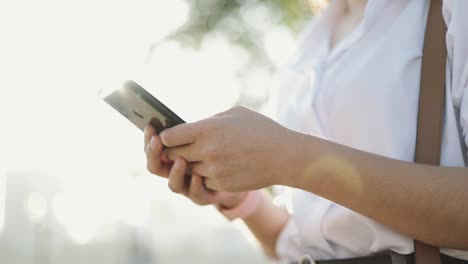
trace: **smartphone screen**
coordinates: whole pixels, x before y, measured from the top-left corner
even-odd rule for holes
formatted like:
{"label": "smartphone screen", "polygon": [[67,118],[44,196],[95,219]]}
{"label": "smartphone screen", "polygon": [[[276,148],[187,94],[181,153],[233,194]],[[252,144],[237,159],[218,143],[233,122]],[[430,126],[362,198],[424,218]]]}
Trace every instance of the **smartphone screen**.
{"label": "smartphone screen", "polygon": [[127,81],[121,88],[114,91],[102,99],[116,110],[142,131],[149,124],[153,126],[158,133],[166,129],[186,122],[178,116],[162,103],[134,81]]}

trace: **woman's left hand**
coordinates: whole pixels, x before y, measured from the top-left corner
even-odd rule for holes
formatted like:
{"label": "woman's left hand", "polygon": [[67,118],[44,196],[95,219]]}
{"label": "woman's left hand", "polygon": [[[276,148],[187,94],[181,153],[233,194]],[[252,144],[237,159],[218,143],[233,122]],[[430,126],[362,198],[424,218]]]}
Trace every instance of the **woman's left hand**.
{"label": "woman's left hand", "polygon": [[160,136],[164,145],[168,147],[167,152],[168,159],[175,160],[180,157],[191,163],[193,173],[212,179],[216,186],[216,190],[235,192],[258,189],[275,184],[282,184],[286,176],[294,172],[295,165],[294,160],[295,148],[290,144],[294,133],[278,124],[265,116],[241,107],[237,107],[210,118],[192,124],[183,124],[163,131]]}

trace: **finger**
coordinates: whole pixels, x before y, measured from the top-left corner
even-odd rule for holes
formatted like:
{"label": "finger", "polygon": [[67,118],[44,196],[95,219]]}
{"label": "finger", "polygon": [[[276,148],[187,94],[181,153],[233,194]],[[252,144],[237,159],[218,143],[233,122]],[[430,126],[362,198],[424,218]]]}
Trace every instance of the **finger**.
{"label": "finger", "polygon": [[193,192],[194,201],[196,201],[201,205],[213,204],[216,202],[217,196],[217,192],[210,190],[209,190],[205,187],[204,180],[207,178],[204,178],[196,174],[193,174],[192,177],[193,182],[191,183],[190,187],[194,189]]}
{"label": "finger", "polygon": [[170,167],[167,163],[163,163],[161,159],[162,154],[163,150],[163,145],[158,136],[154,135],[151,139],[146,149],[147,165],[147,169],[152,173],[160,176],[167,177],[168,177],[170,171]]}
{"label": "finger", "polygon": [[170,171],[168,185],[171,190],[176,193],[185,193],[186,191],[186,187],[185,172],[187,164],[185,160],[178,158],[174,163]]}
{"label": "finger", "polygon": [[190,198],[195,202],[201,205],[203,205],[211,203],[211,197],[208,190],[206,190],[203,184],[203,179],[200,175],[193,174],[192,177],[188,193],[189,198]]}
{"label": "finger", "polygon": [[184,145],[194,143],[198,136],[199,136],[200,132],[199,133],[201,126],[199,121],[195,123],[187,123],[181,124],[165,130],[160,134],[163,144],[168,147],[172,147]]}
{"label": "finger", "polygon": [[[200,162],[195,162],[191,163],[191,169],[193,174],[197,174],[202,176],[206,178],[210,178],[214,176],[212,172],[212,171],[207,163],[199,161]],[[205,181],[206,183],[206,180]]]}
{"label": "finger", "polygon": [[144,149],[146,153],[147,147],[148,145],[151,140],[151,139],[155,134],[156,136],[156,131],[152,126],[148,125],[145,127],[144,134]]}
{"label": "finger", "polygon": [[204,185],[206,189],[214,191],[219,191],[219,189],[216,183],[213,179],[209,178],[204,178]]}
{"label": "finger", "polygon": [[211,196],[210,199],[212,202],[212,204],[221,204],[223,201],[222,193],[220,192],[214,191],[210,191],[211,194],[209,195]]}
{"label": "finger", "polygon": [[197,162],[201,160],[202,160],[201,155],[199,154],[195,145],[191,144],[192,145],[186,145],[177,147],[173,147],[165,149],[164,154],[170,160],[175,160],[178,158],[182,158],[189,162]]}

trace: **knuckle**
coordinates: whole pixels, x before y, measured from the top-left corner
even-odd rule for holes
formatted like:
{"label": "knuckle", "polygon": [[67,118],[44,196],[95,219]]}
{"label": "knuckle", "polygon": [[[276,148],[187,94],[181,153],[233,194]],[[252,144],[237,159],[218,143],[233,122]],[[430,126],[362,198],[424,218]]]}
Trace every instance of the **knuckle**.
{"label": "knuckle", "polygon": [[232,109],[233,111],[237,111],[236,112],[245,110],[245,107],[241,106],[234,106]]}
{"label": "knuckle", "polygon": [[201,154],[209,160],[216,160],[216,159],[219,155],[219,151],[215,144],[211,144],[206,146],[202,149],[202,153]]}
{"label": "knuckle", "polygon": [[163,145],[161,141],[159,140],[155,140],[154,145],[156,147],[152,148],[150,147],[151,152],[160,154],[163,148]]}
{"label": "knuckle", "polygon": [[218,131],[219,131],[219,121],[215,118],[210,118],[212,119],[207,119],[202,121],[198,127],[198,134],[202,136],[210,137],[211,136]]}
{"label": "knuckle", "polygon": [[155,149],[151,148],[149,144],[145,149],[146,154],[147,158],[151,160],[156,158],[160,152],[160,148],[159,147]]}
{"label": "knuckle", "polygon": [[232,108],[231,108],[229,112],[234,113],[241,113],[247,111],[248,109],[242,106],[236,106]]}

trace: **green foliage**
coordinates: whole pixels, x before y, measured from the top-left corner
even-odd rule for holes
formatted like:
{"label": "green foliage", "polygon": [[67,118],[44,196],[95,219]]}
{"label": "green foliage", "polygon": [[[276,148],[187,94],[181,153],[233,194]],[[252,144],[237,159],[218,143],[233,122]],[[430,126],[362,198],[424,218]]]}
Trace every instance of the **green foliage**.
{"label": "green foliage", "polygon": [[[251,89],[259,91],[263,89],[270,89],[271,81],[277,72],[277,62],[272,54],[271,44],[278,39],[270,36],[280,36],[286,32],[291,32],[293,36],[298,34],[312,14],[306,0],[185,0],[190,7],[189,16],[186,23],[162,41],[175,41],[185,48],[199,50],[206,48],[205,44],[213,40],[227,41],[231,47],[233,52],[237,51],[236,56],[242,55],[239,60],[246,60],[241,67],[237,68],[234,73],[240,81],[239,85],[241,90],[237,105],[243,105],[255,109],[260,109],[268,99],[268,93],[250,93]],[[162,42],[159,41],[151,46],[150,53],[154,51]],[[261,76],[260,82],[256,78],[259,71],[267,74]],[[285,49],[292,47],[288,45]]]}
{"label": "green foliage", "polygon": [[[258,44],[262,38],[264,28],[259,29],[255,22],[260,22],[257,24],[269,23],[275,25],[286,25],[294,33],[299,32],[305,22],[310,15],[310,11],[304,0],[187,0],[191,8],[189,18],[186,24],[170,36],[169,39],[174,39],[189,47],[198,48],[205,35],[212,33],[218,33],[222,34],[230,40],[233,44],[237,44],[246,49],[257,62],[267,62],[268,60],[264,55],[261,45]],[[260,16],[258,19],[253,16]]]}

